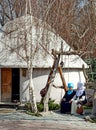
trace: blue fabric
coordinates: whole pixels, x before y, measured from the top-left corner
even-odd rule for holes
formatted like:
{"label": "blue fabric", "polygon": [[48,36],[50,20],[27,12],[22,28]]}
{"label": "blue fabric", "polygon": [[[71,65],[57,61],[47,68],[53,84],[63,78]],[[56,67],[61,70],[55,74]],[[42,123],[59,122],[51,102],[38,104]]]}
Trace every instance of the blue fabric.
{"label": "blue fabric", "polygon": [[68,88],[72,87],[73,89],[74,85],[73,83],[72,83],[68,83]]}
{"label": "blue fabric", "polygon": [[73,93],[73,90],[68,90],[67,93],[69,95]]}

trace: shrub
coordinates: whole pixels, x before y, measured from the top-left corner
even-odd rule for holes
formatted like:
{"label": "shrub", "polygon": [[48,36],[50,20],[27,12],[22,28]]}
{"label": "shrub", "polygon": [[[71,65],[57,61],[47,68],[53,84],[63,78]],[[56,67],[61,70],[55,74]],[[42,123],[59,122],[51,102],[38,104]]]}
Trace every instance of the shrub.
{"label": "shrub", "polygon": [[[60,105],[54,102],[56,101],[54,100],[49,99],[48,106],[49,106],[49,110],[58,110],[60,107]],[[38,103],[37,106],[39,112],[42,112],[44,110],[44,106],[43,103]]]}
{"label": "shrub", "polygon": [[[60,107],[60,105],[54,102],[56,101],[54,100],[49,99],[48,105],[49,107],[50,112],[52,110],[58,110]],[[42,112],[44,109],[44,107],[43,103],[39,102],[41,103],[37,103],[37,106],[38,112]],[[29,102],[25,104],[25,106],[26,110],[31,111],[31,104]]]}
{"label": "shrub", "polygon": [[60,105],[54,102],[56,101],[54,100],[49,99],[48,106],[49,104],[49,110],[58,110],[60,107]]}
{"label": "shrub", "polygon": [[43,104],[41,103],[37,103],[37,108],[39,112],[42,112],[44,108]]}

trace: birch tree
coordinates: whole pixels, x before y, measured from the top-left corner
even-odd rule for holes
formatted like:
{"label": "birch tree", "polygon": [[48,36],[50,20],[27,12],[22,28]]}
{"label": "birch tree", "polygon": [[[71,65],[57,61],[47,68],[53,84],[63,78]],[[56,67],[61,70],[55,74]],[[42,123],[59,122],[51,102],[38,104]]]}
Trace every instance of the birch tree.
{"label": "birch tree", "polygon": [[[7,50],[11,52],[9,53],[13,53],[15,52],[17,56],[18,57],[19,57],[24,60],[27,64],[29,79],[29,100],[31,104],[32,112],[37,113],[37,109],[36,100],[33,81],[32,77],[33,71],[33,64],[32,62],[34,58],[36,51],[38,45],[37,44],[35,45],[33,36],[34,26],[33,28],[34,23],[32,22],[34,22],[31,12],[31,5],[30,1],[31,0],[27,1],[26,2],[26,14],[25,16],[20,18],[21,19],[14,20],[13,19],[11,23],[10,21],[7,25],[4,26],[5,37],[4,35],[5,39],[5,43],[4,43]],[[30,10],[30,15],[27,15],[27,5],[30,5],[29,8],[30,8],[29,12]]]}
{"label": "birch tree", "polygon": [[[13,21],[8,23],[5,28],[4,32],[6,32],[5,36],[4,37],[5,41],[4,44],[7,51],[8,49],[8,54],[9,52],[11,56],[14,52],[16,56],[17,57],[22,61],[23,59],[23,61],[26,65],[28,69],[29,82],[28,86],[29,90],[29,100],[31,104],[32,109],[32,113],[33,112],[37,113],[36,96],[35,98],[34,90],[34,86],[32,77],[33,71],[33,64],[32,62],[34,58],[36,52],[37,46],[33,43],[34,41],[32,35],[33,37],[33,30],[32,21],[33,21],[31,17],[26,15],[25,19],[24,17],[19,19],[18,18],[16,22],[15,20]],[[23,66],[23,63],[22,64]]]}
{"label": "birch tree", "polygon": [[[34,94],[35,90],[34,92],[34,86],[32,77],[33,71],[33,62],[32,64],[33,56],[35,54],[31,54],[34,52],[33,49],[32,43],[33,45],[32,40],[32,32],[31,30],[30,41],[28,45],[28,65],[29,79],[29,94],[31,106],[32,108],[32,112],[38,113],[37,112],[37,108],[36,101],[35,92]],[[30,15],[31,13],[31,4],[30,0],[29,1],[29,3]],[[31,15],[30,16],[30,23],[32,26],[32,15]],[[27,0],[26,2],[26,15],[27,13]]]}

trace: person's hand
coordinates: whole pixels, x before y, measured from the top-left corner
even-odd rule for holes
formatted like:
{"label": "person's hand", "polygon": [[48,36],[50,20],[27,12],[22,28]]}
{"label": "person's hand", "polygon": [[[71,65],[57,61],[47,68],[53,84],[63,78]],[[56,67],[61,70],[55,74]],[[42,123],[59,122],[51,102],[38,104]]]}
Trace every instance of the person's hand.
{"label": "person's hand", "polygon": [[73,102],[71,101],[70,99],[69,103]]}
{"label": "person's hand", "polygon": [[75,100],[75,103],[78,104],[78,102],[79,101]]}

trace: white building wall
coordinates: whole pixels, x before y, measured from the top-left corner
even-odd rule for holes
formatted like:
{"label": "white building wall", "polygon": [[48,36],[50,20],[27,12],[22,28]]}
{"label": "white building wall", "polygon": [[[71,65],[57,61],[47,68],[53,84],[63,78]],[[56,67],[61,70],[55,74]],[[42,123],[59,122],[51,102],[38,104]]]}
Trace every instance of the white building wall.
{"label": "white building wall", "polygon": [[22,73],[22,69],[20,69],[20,102],[24,102],[29,100],[29,94],[28,81],[28,72],[26,71],[27,72],[25,77],[24,75],[23,77]]}
{"label": "white building wall", "polygon": [[[36,99],[38,103],[41,99],[41,97],[40,93],[41,89],[45,87],[50,71],[49,69],[35,69],[33,72],[33,80],[35,91]],[[25,78],[22,74],[22,69],[20,69],[20,102],[24,102],[29,101],[29,95],[28,80],[28,71]],[[85,79],[82,71],[78,70],[79,71],[75,70],[76,71],[72,70],[74,71],[70,70],[72,71],[68,72],[63,71],[63,73],[66,83],[71,82],[75,83],[74,84],[74,89],[76,89],[77,82],[80,81],[85,82]],[[57,102],[61,102],[60,101],[64,94],[64,90],[59,88],[55,88],[53,87],[51,91],[50,97]],[[58,72],[55,77],[54,83],[52,84],[55,84],[57,86],[62,86],[62,82],[59,74]],[[1,100],[1,79],[0,81],[0,102]],[[1,78],[1,68],[0,70],[0,80]]]}
{"label": "white building wall", "polygon": [[[46,69],[35,69],[33,75],[33,80],[35,91],[36,99],[38,103],[41,99],[41,97],[40,93],[41,89],[45,87],[48,77],[48,75],[50,72],[50,70]],[[71,82],[75,83],[74,84],[74,89],[76,89],[77,82],[80,81],[85,82],[85,79],[82,71],[78,70],[80,71],[75,70],[77,71],[65,72],[65,71],[63,72],[65,79],[66,83]],[[20,99],[21,102],[24,102],[29,100],[29,96],[28,81],[28,74],[26,77],[22,77],[22,70],[21,68],[20,75],[21,79],[20,80],[20,87],[21,85],[20,94],[21,94]],[[60,102],[61,99],[64,94],[64,90],[59,88],[55,88],[53,87],[51,91],[50,97],[57,102]],[[57,73],[55,78],[54,83],[57,86],[62,86],[62,83],[59,73]]]}

